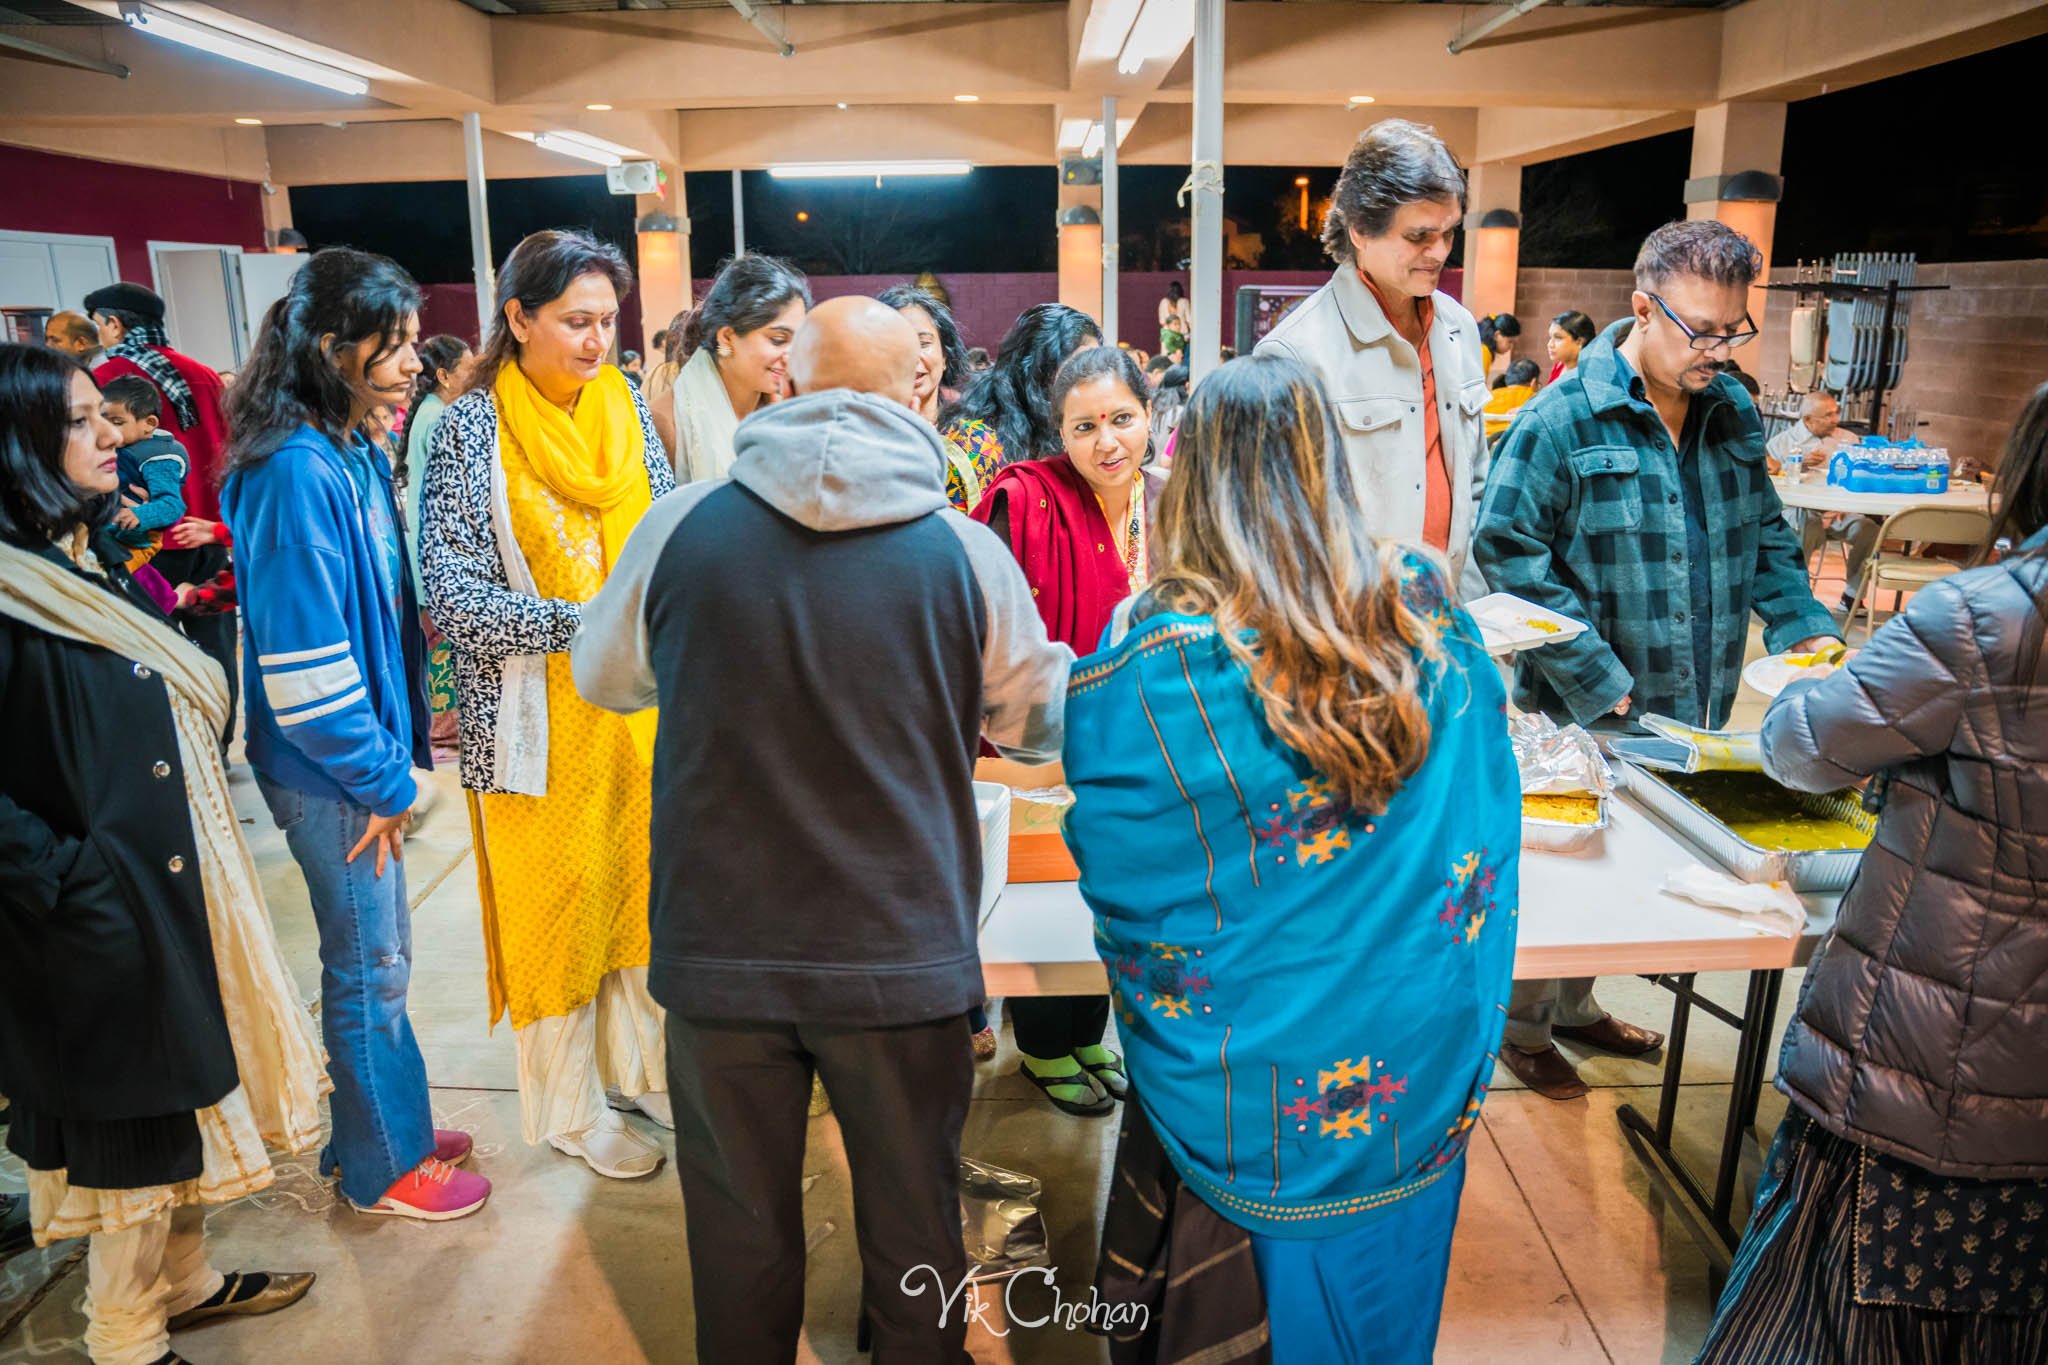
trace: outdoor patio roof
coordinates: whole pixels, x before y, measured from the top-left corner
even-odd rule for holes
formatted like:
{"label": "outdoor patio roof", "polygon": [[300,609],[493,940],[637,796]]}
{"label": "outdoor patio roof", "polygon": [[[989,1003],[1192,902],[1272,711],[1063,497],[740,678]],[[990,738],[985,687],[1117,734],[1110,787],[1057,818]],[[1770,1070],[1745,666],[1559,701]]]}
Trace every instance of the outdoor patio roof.
{"label": "outdoor patio roof", "polygon": [[[540,149],[518,134],[580,131],[677,170],[762,167],[778,161],[950,157],[985,165],[1051,164],[1063,152],[1060,130],[1100,118],[1102,97],[1118,96],[1125,163],[1185,164],[1190,156],[1191,60],[1184,45],[1119,71],[1117,14],[1129,25],[1129,0],[845,0],[832,3],[760,4],[674,0],[153,0],[158,9],[364,75],[369,93],[347,96],[165,41],[122,24],[120,0],[0,0],[0,141],[83,155],[292,184],[451,178],[462,173],[459,116],[479,113],[492,175],[587,174],[590,164]],[[1434,123],[1470,163],[1524,164],[1689,125],[1696,110],[1726,102],[1790,100],[1870,80],[2048,31],[2048,7],[2036,0],[1638,0],[1551,0],[1454,53],[1447,48],[1510,7],[1420,0],[1231,0],[1226,17],[1226,157],[1237,164],[1336,164],[1368,121],[1395,113]]]}

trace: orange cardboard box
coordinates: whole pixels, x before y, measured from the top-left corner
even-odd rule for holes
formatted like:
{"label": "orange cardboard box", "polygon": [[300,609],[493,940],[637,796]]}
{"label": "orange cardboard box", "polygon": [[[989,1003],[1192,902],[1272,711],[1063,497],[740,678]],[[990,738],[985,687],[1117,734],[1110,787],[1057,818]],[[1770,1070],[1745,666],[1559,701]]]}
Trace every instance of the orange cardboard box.
{"label": "orange cardboard box", "polygon": [[[1013,797],[1009,841],[1009,879],[1010,883],[1076,881],[1079,872],[1061,832],[1065,809]],[[1064,773],[1058,764],[1031,766],[1000,759],[984,758],[976,762],[976,780],[1000,782],[1014,790],[1041,790],[1063,784]]]}

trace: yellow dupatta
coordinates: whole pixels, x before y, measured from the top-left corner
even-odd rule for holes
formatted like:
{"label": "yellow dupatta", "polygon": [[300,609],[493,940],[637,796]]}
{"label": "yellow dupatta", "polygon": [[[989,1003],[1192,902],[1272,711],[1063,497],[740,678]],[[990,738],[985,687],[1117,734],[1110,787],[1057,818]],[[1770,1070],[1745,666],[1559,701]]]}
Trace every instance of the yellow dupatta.
{"label": "yellow dupatta", "polygon": [[[560,497],[598,510],[606,574],[616,565],[630,534],[651,506],[652,496],[645,464],[645,437],[628,381],[618,369],[607,365],[582,390],[572,415],[546,399],[516,362],[503,364],[493,385],[500,427],[518,446],[543,484]],[[657,713],[652,708],[625,718],[642,758],[651,764]]]}

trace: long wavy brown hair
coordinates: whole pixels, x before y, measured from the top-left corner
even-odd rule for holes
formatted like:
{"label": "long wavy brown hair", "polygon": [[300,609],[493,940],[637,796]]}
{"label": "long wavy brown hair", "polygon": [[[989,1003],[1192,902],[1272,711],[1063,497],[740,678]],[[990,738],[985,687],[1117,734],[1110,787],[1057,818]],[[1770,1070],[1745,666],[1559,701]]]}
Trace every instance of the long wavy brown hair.
{"label": "long wavy brown hair", "polygon": [[1225,364],[1196,388],[1180,424],[1172,475],[1160,499],[1157,528],[1164,567],[1153,589],[1172,610],[1213,616],[1224,645],[1247,669],[1272,731],[1334,785],[1355,810],[1377,814],[1420,767],[1430,747],[1430,723],[1422,694],[1423,661],[1442,657],[1437,633],[1412,609],[1404,589],[1401,547],[1376,545],[1364,527],[1350,470],[1319,383],[1306,368],[1283,357],[1253,356]]}

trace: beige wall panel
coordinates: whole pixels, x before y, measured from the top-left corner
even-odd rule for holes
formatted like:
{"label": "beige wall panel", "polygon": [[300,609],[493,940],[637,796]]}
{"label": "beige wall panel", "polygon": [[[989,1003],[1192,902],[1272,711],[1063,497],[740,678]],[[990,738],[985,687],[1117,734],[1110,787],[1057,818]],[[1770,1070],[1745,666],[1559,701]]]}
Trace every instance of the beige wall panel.
{"label": "beige wall panel", "polygon": [[[1477,6],[1437,5],[1263,3],[1258,0],[1236,0],[1228,6],[1226,96],[1234,103],[1282,103],[1324,99],[1329,91],[1373,94],[1381,104],[1548,105],[1623,108],[1706,103],[1716,98],[1721,14],[1700,11],[1555,9],[1538,11],[1460,55],[1449,54],[1445,45],[1458,31],[1461,13],[1484,14]],[[1184,63],[1160,98],[1188,98],[1189,84]]]}
{"label": "beige wall panel", "polygon": [[165,126],[68,128],[15,126],[10,123],[0,135],[0,141],[46,151],[120,163],[258,182],[265,180],[265,137],[262,128]]}
{"label": "beige wall panel", "polygon": [[[460,123],[439,119],[405,123],[358,125],[341,130],[317,126],[268,129],[273,179],[285,185],[341,184],[463,179],[466,167]],[[599,169],[593,165],[545,152],[522,140],[487,131],[484,136],[484,159],[488,177],[503,178],[593,174]]]}
{"label": "beige wall panel", "polygon": [[[358,59],[353,65],[386,72],[406,84],[432,88],[473,101],[491,101],[493,20],[459,0],[233,0],[215,8],[275,34],[280,45],[318,57],[321,50]],[[189,4],[182,6],[203,21],[205,7]]]}
{"label": "beige wall panel", "polygon": [[494,20],[497,94],[504,104],[609,102],[618,105],[715,108],[751,101],[901,99],[910,88],[947,102],[954,93],[1057,95],[1068,88],[1067,10],[1059,4],[870,4],[782,7],[774,13],[798,51],[791,59],[778,56],[765,38],[728,8],[579,14]]}
{"label": "beige wall panel", "polygon": [[760,168],[781,162],[893,159],[966,159],[982,165],[1047,165],[1053,160],[1055,132],[1043,106],[949,106],[940,119],[927,106],[869,106],[840,111],[829,106],[773,109],[685,110],[680,115],[681,164],[685,170]]}
{"label": "beige wall panel", "polygon": [[[1362,132],[1383,118],[1398,117],[1433,125],[1462,160],[1470,161],[1475,141],[1475,110],[1440,107],[1386,107],[1377,104],[1360,109],[1341,106],[1247,105],[1232,103],[1226,107],[1224,146],[1228,163],[1237,165],[1340,166]],[[1191,156],[1192,106],[1185,104],[1151,104],[1120,148],[1120,157],[1126,164],[1185,164]]]}
{"label": "beige wall panel", "polygon": [[22,60],[6,60],[0,82],[0,122],[10,128],[39,123],[131,123],[187,120],[219,124],[235,117],[285,115],[307,119],[344,118],[374,102],[266,74],[249,66],[114,27],[47,25],[5,27],[2,32],[89,57],[130,66],[131,74],[125,79],[85,70]]}
{"label": "beige wall panel", "polygon": [[1509,161],[1526,164],[1584,152],[1692,126],[1693,114],[1688,110],[1599,110],[1556,107],[1481,108],[1477,112],[1476,159],[1488,162]]}
{"label": "beige wall panel", "polygon": [[1751,0],[1724,13],[1718,97],[1722,99],[1798,98],[1934,64],[2048,31],[2048,7],[2035,0]]}

